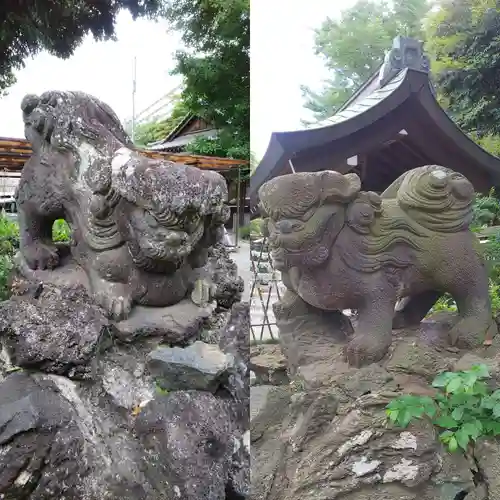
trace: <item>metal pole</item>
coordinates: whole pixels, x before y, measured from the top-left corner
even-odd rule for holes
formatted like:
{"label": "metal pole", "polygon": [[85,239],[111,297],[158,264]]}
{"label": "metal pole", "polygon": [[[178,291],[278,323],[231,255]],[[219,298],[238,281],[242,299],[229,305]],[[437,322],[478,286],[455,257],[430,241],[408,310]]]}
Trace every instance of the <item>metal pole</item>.
{"label": "metal pole", "polygon": [[137,60],[136,56],[134,56],[133,63],[133,76],[132,97],[132,125],[131,138],[133,143],[135,139],[135,125],[136,113],[135,106],[136,84],[136,66]]}
{"label": "metal pole", "polygon": [[240,215],[241,193],[241,165],[238,166],[237,189],[237,213],[236,211],[237,216],[236,225],[235,245],[238,249],[239,238],[240,220]]}

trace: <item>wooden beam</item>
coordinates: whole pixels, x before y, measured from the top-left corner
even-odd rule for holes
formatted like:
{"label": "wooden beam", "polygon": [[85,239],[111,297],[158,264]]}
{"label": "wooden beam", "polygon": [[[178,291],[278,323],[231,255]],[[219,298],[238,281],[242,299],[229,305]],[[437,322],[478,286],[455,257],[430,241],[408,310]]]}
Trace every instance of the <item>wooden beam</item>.
{"label": "wooden beam", "polygon": [[[249,160],[242,160],[208,156],[171,153],[166,153],[136,149],[140,154],[153,159],[165,160],[183,164],[196,166],[197,168],[224,172],[245,165],[249,165]],[[30,158],[32,151],[30,143],[26,140],[0,137],[0,168],[21,169],[26,161]]]}

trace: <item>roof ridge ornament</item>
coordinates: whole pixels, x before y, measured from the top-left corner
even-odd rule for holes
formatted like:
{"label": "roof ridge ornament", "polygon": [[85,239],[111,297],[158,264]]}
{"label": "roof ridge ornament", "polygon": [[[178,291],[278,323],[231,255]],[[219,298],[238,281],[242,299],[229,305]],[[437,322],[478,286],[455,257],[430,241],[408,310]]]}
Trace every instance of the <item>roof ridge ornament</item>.
{"label": "roof ridge ornament", "polygon": [[430,67],[430,63],[429,59],[424,53],[423,46],[423,42],[417,40],[412,38],[401,36],[394,37],[392,49],[387,51],[385,55],[384,62],[379,73],[379,87],[383,87],[388,83],[401,71],[406,68],[417,71],[429,73]]}

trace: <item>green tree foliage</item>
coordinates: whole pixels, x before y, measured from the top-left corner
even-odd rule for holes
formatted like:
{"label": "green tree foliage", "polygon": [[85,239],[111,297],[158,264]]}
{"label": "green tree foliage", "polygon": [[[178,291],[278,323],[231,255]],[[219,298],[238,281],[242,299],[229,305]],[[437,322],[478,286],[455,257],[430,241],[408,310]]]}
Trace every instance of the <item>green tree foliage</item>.
{"label": "green tree foliage", "polygon": [[382,64],[385,52],[392,46],[393,39],[399,34],[418,38],[422,37],[422,20],[430,8],[427,0],[397,0],[390,2],[371,0],[359,0],[352,8],[343,11],[339,20],[328,18],[316,32],[315,39],[315,53],[323,58],[332,75],[321,92],[314,92],[303,86],[303,93],[307,100],[305,106],[312,111],[317,121],[332,116],[336,111]]}
{"label": "green tree foliage", "polygon": [[190,152],[201,154],[217,153],[218,155],[245,159],[250,157],[249,139],[250,89],[249,44],[250,46],[249,0],[167,0],[166,14],[175,29],[182,33],[185,50],[176,53],[177,65],[176,72],[184,77],[185,89],[182,94],[182,99],[192,113],[212,123],[220,132],[216,140],[199,139],[190,145]]}
{"label": "green tree foliage", "polygon": [[164,119],[137,125],[135,129],[135,135],[134,140],[137,146],[144,146],[163,139],[191,112],[182,99],[178,96],[169,117]]}
{"label": "green tree foliage", "polygon": [[467,132],[484,147],[494,154],[498,154],[500,142],[496,136],[500,135],[500,95],[498,91],[498,85],[500,74],[500,11],[495,0],[444,0],[429,17],[426,23],[426,49],[433,58],[432,68],[437,89],[447,110],[461,128]]}
{"label": "green tree foliage", "polygon": [[117,13],[122,8],[128,9],[134,17],[143,16],[153,16],[159,13],[163,0],[115,0],[111,1],[79,0],[2,0],[0,12],[0,92],[15,83],[14,70],[22,68],[25,60],[42,50],[46,50],[56,56],[63,58],[69,57],[87,34],[91,33],[98,40],[112,39],[114,35],[114,25]]}

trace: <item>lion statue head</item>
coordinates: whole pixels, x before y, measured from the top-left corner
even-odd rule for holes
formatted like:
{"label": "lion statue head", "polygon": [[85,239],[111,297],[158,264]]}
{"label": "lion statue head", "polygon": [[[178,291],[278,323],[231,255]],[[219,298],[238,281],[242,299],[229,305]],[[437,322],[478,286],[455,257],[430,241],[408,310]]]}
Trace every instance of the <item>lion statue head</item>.
{"label": "lion statue head", "polygon": [[153,271],[161,269],[163,263],[179,264],[186,258],[213,245],[222,238],[222,228],[229,216],[229,209],[224,203],[227,198],[227,186],[223,177],[215,172],[201,170],[195,167],[164,161],[143,160],[132,168],[126,164],[113,169],[112,188],[121,197],[116,209],[119,232],[129,245],[130,252],[137,266]]}
{"label": "lion statue head", "polygon": [[268,235],[274,261],[277,268],[284,271],[292,267],[298,267],[319,265],[326,261],[336,238],[344,226],[346,219],[353,216],[348,211],[349,204],[355,200],[360,192],[361,184],[359,177],[355,174],[343,175],[333,170],[316,173],[297,173],[278,177],[267,182],[259,189],[260,208],[264,218],[264,233]]}

